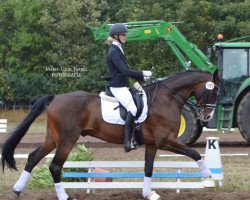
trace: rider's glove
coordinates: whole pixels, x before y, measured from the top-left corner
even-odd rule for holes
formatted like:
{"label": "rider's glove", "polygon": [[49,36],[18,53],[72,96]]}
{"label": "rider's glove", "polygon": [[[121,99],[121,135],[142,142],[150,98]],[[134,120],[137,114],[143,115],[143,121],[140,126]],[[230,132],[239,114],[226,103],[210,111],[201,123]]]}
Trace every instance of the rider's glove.
{"label": "rider's glove", "polygon": [[150,71],[142,71],[144,78],[144,79],[148,79],[152,76],[152,72]]}

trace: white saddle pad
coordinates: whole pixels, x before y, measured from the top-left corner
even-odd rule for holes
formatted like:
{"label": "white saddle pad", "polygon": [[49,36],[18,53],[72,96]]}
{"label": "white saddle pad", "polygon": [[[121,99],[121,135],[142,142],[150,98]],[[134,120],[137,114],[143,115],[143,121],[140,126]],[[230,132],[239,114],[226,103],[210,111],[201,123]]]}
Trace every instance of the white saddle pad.
{"label": "white saddle pad", "polygon": [[[106,95],[105,92],[101,92],[99,95],[101,98],[102,118],[103,116],[104,121],[110,123],[115,124],[119,124],[124,125],[125,123],[125,121],[120,117],[120,113],[119,108],[116,107],[119,106],[119,102],[116,98],[112,97]],[[143,101],[144,105],[143,110],[141,115],[136,122],[136,123],[140,123],[144,121],[147,117],[148,109],[146,93],[142,89],[143,95]],[[115,109],[116,108],[118,109]]]}

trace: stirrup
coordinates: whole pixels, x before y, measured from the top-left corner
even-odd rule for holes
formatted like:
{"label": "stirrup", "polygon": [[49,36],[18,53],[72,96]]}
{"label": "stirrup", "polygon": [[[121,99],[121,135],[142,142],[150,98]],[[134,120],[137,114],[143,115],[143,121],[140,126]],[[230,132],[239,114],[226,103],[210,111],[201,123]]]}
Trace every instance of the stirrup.
{"label": "stirrup", "polygon": [[128,147],[124,146],[124,149],[125,153],[130,152],[132,150],[136,150],[138,148],[131,143],[130,147]]}
{"label": "stirrup", "polygon": [[131,146],[133,149],[137,149],[138,145],[134,138],[131,140]]}

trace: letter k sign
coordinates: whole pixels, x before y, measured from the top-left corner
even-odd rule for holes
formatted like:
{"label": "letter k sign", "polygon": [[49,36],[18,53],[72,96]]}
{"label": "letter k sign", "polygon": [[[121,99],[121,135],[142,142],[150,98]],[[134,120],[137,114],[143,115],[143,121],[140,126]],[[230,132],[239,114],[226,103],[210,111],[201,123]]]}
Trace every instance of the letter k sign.
{"label": "letter k sign", "polygon": [[211,149],[211,148],[216,149],[216,148],[215,144],[214,144],[216,140],[209,140],[208,143],[209,141],[208,146],[208,148]]}

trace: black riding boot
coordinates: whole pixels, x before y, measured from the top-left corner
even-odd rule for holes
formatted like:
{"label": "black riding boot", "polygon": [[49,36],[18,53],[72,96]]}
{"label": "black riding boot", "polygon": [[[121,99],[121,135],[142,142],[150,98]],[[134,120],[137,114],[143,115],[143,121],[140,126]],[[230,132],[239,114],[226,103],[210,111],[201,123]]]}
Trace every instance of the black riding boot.
{"label": "black riding boot", "polygon": [[124,148],[125,152],[129,152],[134,149],[136,148],[131,144],[132,133],[133,133],[135,117],[133,116],[131,112],[128,112],[127,115],[125,123],[125,131],[124,144]]}

